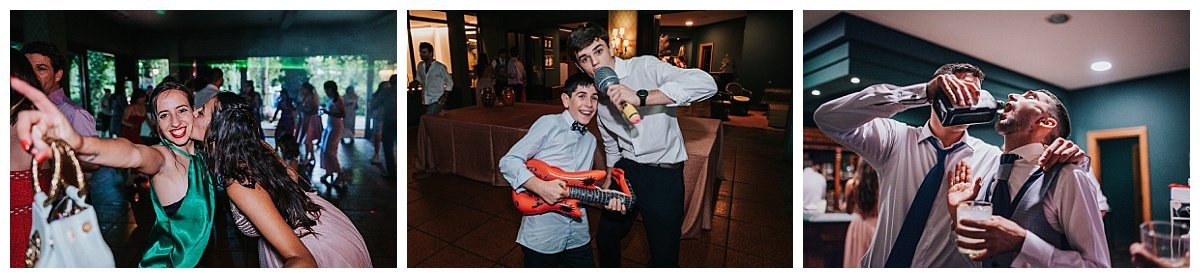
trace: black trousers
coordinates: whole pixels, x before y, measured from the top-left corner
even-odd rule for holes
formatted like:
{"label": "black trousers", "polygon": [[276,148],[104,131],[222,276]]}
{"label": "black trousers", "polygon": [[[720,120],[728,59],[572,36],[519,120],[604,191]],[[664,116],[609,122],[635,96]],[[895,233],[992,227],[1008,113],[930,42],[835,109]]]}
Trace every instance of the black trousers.
{"label": "black trousers", "polygon": [[[631,188],[637,199],[634,208],[625,215],[603,209],[596,238],[600,267],[620,267],[622,258],[620,247],[621,242],[633,227],[638,213],[642,216],[647,240],[650,250],[650,267],[678,267],[681,230],[684,208],[683,198],[684,194],[683,168],[671,169],[643,165],[623,158],[615,164],[615,167],[623,169]],[[610,189],[617,189],[616,184],[610,184]]]}
{"label": "black trousers", "polygon": [[381,139],[384,150],[384,155],[387,165],[388,176],[392,179],[396,179],[397,169],[398,169],[396,164],[397,160],[395,147],[397,137],[397,121],[393,119],[384,120],[382,128],[382,135]]}
{"label": "black trousers", "polygon": [[591,243],[582,246],[570,249],[554,254],[546,254],[535,251],[524,246],[521,246],[523,251],[525,268],[556,268],[560,267],[577,268],[594,268],[595,264],[591,249]]}

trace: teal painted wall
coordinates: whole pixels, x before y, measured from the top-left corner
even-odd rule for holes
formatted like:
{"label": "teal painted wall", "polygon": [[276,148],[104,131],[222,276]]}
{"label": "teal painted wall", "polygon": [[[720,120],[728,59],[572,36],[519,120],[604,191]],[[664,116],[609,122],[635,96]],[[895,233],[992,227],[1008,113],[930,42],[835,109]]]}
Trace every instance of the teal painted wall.
{"label": "teal painted wall", "polygon": [[1189,70],[1175,72],[1077,90],[1069,93],[1072,102],[1068,109],[1072,122],[1073,137],[1082,148],[1087,149],[1086,135],[1088,131],[1140,126],[1146,126],[1148,135],[1152,218],[1168,220],[1169,183],[1187,183],[1189,163]]}
{"label": "teal painted wall", "polygon": [[1110,259],[1114,267],[1131,264],[1128,258],[1128,247],[1131,243],[1139,241],[1140,233],[1137,220],[1139,216],[1137,208],[1140,202],[1138,197],[1140,190],[1134,183],[1134,150],[1139,142],[1137,138],[1105,140],[1098,142],[1103,154],[1098,160],[1102,168],[1097,178],[1103,183],[1102,190],[1108,196],[1113,196],[1107,200],[1110,208],[1103,220],[1108,243],[1110,250],[1114,250]]}
{"label": "teal painted wall", "polygon": [[743,69],[742,61],[743,41],[745,34],[746,22],[746,18],[738,18],[740,19],[729,20],[707,25],[697,28],[694,51],[695,57],[688,64],[694,64],[698,67],[701,63],[698,59],[699,55],[700,45],[704,43],[713,43],[713,56],[711,62],[711,68],[702,70],[710,72],[719,71],[722,60],[727,53],[729,58],[737,63],[734,71],[739,72]]}
{"label": "teal painted wall", "polygon": [[[779,87],[792,88],[793,68],[792,64],[794,49],[791,43],[792,39],[792,11],[749,11],[746,20],[745,25],[742,55],[738,71],[744,87],[755,92],[761,92],[768,87]],[[756,103],[761,98],[761,94],[754,94],[751,101]]]}

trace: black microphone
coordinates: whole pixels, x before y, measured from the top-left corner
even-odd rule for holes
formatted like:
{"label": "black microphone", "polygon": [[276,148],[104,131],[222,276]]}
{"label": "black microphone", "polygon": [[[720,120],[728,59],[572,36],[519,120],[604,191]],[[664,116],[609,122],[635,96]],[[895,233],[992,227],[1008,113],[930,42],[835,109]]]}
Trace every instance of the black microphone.
{"label": "black microphone", "polygon": [[[608,98],[607,91],[608,87],[613,84],[619,84],[619,79],[616,72],[611,67],[600,67],[596,69],[594,76],[595,84],[598,90],[598,94]],[[624,102],[621,109],[631,124],[636,124],[640,122],[641,116],[634,106],[627,102]]]}

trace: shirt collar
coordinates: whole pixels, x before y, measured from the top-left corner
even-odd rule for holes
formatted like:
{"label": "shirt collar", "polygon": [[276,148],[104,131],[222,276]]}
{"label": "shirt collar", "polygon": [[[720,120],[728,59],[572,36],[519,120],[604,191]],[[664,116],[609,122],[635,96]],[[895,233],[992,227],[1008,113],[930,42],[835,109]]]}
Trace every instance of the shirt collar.
{"label": "shirt collar", "polygon": [[570,111],[566,109],[564,109],[564,111],[560,114],[561,116],[564,120],[565,125],[564,126],[567,130],[571,130],[573,124],[577,122],[570,113]]}
{"label": "shirt collar", "polygon": [[206,88],[216,91],[220,91],[219,88],[212,84],[208,84],[207,86],[206,84]]}
{"label": "shirt collar", "polygon": [[1045,149],[1045,145],[1041,143],[1036,142],[1024,145],[1006,153],[1010,153],[1019,155],[1023,161],[1032,162],[1036,159],[1040,158]]}
{"label": "shirt collar", "polygon": [[[927,139],[932,137],[936,139],[933,140],[940,142],[940,139],[936,138],[932,133],[929,121],[925,125],[920,128],[920,140],[917,141],[916,144],[920,144],[927,141]],[[964,131],[964,133],[960,140],[957,144],[966,144],[966,148],[973,152],[975,149],[974,145],[975,139],[969,135],[969,131]],[[940,148],[943,146],[935,146]]]}
{"label": "shirt collar", "polygon": [[63,88],[58,88],[49,94],[48,97],[54,104],[59,105],[66,102],[67,98],[65,94],[65,92]]}
{"label": "shirt collar", "polygon": [[567,128],[570,128],[571,124],[575,123],[576,121],[570,113],[570,111],[566,109],[564,109],[564,111],[560,114],[564,120],[566,124]]}

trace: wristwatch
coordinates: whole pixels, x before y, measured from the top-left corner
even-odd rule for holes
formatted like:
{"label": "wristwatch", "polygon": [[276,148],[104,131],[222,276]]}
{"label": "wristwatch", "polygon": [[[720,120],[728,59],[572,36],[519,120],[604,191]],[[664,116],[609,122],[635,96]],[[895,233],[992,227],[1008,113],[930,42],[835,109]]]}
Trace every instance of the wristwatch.
{"label": "wristwatch", "polygon": [[644,106],[649,93],[647,90],[643,89],[636,91],[637,96],[640,100],[639,107]]}

